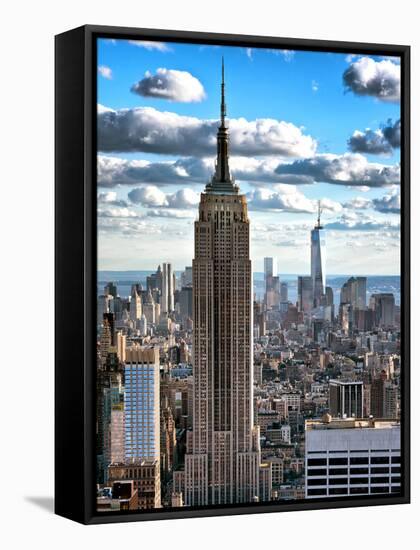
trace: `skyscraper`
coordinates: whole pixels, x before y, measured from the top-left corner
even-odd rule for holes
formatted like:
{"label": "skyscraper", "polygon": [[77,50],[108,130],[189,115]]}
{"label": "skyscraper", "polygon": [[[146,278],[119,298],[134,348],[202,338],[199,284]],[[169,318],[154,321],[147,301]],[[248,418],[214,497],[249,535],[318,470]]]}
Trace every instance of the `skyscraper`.
{"label": "skyscraper", "polygon": [[230,173],[228,158],[229,137],[225,119],[224,77],[222,68],[221,120],[217,136],[217,158],[214,176],[201,195],[198,220],[195,224],[195,256],[193,262],[193,312],[194,324],[193,347],[193,429],[188,435],[183,484],[186,506],[246,502],[260,498],[260,463],[259,432],[253,423],[252,308],[252,275],[249,248],[249,224],[246,197],[241,194]]}
{"label": "skyscraper", "polygon": [[174,276],[172,268],[172,264],[168,263],[163,263],[162,276],[162,290],[161,309],[162,313],[169,313],[173,311],[174,307]]}
{"label": "skyscraper", "polygon": [[159,348],[141,348],[137,345],[126,349],[124,406],[125,420],[125,459],[126,463],[142,460],[159,460],[160,454],[160,434],[159,421],[160,417],[159,406]]}
{"label": "skyscraper", "polygon": [[330,414],[334,417],[350,417],[363,418],[363,398],[364,390],[362,381],[337,379],[339,380],[329,380],[329,402]]}
{"label": "skyscraper", "polygon": [[313,303],[313,293],[312,278],[309,276],[298,276],[298,307],[299,311],[304,312],[308,312],[312,309]]}
{"label": "skyscraper", "polygon": [[325,291],[325,237],[323,228],[320,221],[321,211],[320,203],[319,202],[318,211],[318,215],[317,222],[314,228],[311,232],[311,274],[313,293],[313,305],[317,307],[321,305],[322,297]]}
{"label": "skyscraper", "polygon": [[141,318],[142,312],[142,307],[141,298],[137,291],[136,285],[133,285],[131,290],[130,311],[130,319],[137,325],[137,320]]}

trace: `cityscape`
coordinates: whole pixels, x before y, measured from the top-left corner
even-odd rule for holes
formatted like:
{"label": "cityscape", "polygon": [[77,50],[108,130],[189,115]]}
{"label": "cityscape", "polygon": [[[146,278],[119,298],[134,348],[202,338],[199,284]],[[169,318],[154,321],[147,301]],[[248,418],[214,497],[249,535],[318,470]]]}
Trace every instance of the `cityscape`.
{"label": "cityscape", "polygon": [[[211,177],[203,180],[191,233],[193,254],[182,270],[167,251],[151,270],[148,259],[137,258],[138,272],[122,268],[98,270],[96,396],[97,512],[131,511],[319,499],[395,495],[401,491],[401,422],[400,297],[399,263],[385,275],[366,265],[366,276],[357,271],[344,274],[326,263],[330,231],[335,231],[331,221],[323,222],[331,205],[320,199],[311,206],[312,225],[308,228],[298,253],[307,260],[307,272],[281,275],[285,252],[263,257],[263,273],[255,269],[251,246],[251,233],[254,222],[252,202],[236,180],[230,154],[230,129],[226,104],[225,65],[222,57],[219,84],[219,114],[214,143],[214,161]],[[356,244],[347,254],[358,254]],[[153,233],[143,237],[153,242]]]}

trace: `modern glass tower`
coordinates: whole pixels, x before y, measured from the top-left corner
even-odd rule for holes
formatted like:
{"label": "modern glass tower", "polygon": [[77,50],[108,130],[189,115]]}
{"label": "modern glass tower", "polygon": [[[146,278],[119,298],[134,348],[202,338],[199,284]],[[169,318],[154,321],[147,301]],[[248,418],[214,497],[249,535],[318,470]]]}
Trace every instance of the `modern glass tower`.
{"label": "modern glass tower", "polygon": [[158,348],[142,348],[136,346],[126,349],[126,359],[124,371],[125,377],[124,409],[125,429],[125,462],[129,463],[145,460],[155,461],[160,459],[160,421],[159,398],[159,353]]}
{"label": "modern glass tower", "polygon": [[311,232],[311,274],[313,293],[313,304],[315,308],[321,305],[322,297],[325,292],[325,235],[323,227],[321,224],[320,216],[322,211],[319,202],[318,207],[318,215],[317,222],[314,228]]}
{"label": "modern glass tower", "polygon": [[246,198],[235,184],[229,169],[229,137],[225,119],[224,72],[222,64],[221,107],[221,120],[217,135],[217,158],[214,175],[201,195],[199,207],[199,219],[195,223],[195,256],[193,262],[193,430],[188,433],[183,484],[185,505],[189,506],[249,502],[262,498],[261,484],[265,478],[260,466],[259,432],[253,421],[252,281],[252,274],[249,245],[249,222]]}

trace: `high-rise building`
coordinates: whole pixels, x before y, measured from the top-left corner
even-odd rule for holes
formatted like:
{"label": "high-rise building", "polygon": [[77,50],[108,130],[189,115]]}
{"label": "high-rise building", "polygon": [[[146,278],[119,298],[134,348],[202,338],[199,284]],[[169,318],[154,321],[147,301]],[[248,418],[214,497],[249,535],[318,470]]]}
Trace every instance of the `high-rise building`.
{"label": "high-rise building", "polygon": [[288,302],[288,284],[285,282],[281,282],[280,285],[280,302],[284,303]]}
{"label": "high-rise building", "polygon": [[298,276],[298,310],[301,312],[308,312],[312,309],[313,305],[313,289],[312,278],[309,276]]}
{"label": "high-rise building", "polygon": [[137,345],[126,349],[125,374],[124,409],[125,417],[125,459],[127,463],[140,460],[159,460],[160,454],[160,429],[159,424],[160,420],[159,401],[159,351],[157,347],[143,348]]}
{"label": "high-rise building", "polygon": [[[270,480],[261,470],[261,454],[259,444],[259,431],[253,423],[252,277],[249,243],[249,224],[246,197],[241,194],[230,173],[228,149],[229,139],[225,118],[224,77],[222,79],[221,120],[217,135],[217,158],[214,176],[201,195],[199,207],[199,219],[195,223],[195,256],[193,262],[193,429],[188,434],[184,473],[175,475],[177,485],[183,484],[183,495],[186,506],[250,502],[260,497],[262,479]],[[271,493],[269,489],[263,495]]]}
{"label": "high-rise building", "polygon": [[264,260],[264,273],[265,303],[267,310],[274,306],[278,306],[280,302],[280,282],[279,278],[276,273],[277,269],[276,260],[271,257],[265,257]]}
{"label": "high-rise building", "polygon": [[192,318],[193,313],[192,300],[193,291],[192,289],[192,285],[188,286],[185,286],[181,288],[179,301],[180,305],[180,316],[183,321],[188,318]]}
{"label": "high-rise building", "polygon": [[264,260],[264,278],[265,284],[269,278],[277,275],[277,269],[276,260],[272,257],[265,257]]}
{"label": "high-rise building", "polygon": [[186,266],[184,272],[182,272],[181,277],[181,288],[183,287],[192,286],[192,266]]}
{"label": "high-rise building", "polygon": [[162,292],[162,273],[161,266],[159,265],[156,272],[151,274],[152,275],[147,276],[146,281],[146,290],[152,292],[156,291],[160,295]]}
{"label": "high-rise building", "polygon": [[391,328],[395,326],[395,296],[391,293],[379,293],[371,295],[371,303],[373,303],[373,308],[375,312],[375,323],[377,327]]}
{"label": "high-rise building", "polygon": [[306,498],[321,498],[343,496],[380,495],[401,492],[400,464],[400,425],[397,421],[366,419],[332,419],[330,415],[325,415],[322,420],[306,420],[305,428]]}
{"label": "high-rise building", "polygon": [[324,230],[321,224],[320,215],[321,217],[321,208],[319,202],[317,223],[311,231],[311,274],[313,294],[313,306],[318,307],[322,302],[322,297],[325,291],[325,239]]}
{"label": "high-rise building", "polygon": [[104,288],[104,295],[112,295],[114,299],[117,297],[117,286],[112,282],[107,282]]}
{"label": "high-rise building", "polygon": [[162,276],[162,286],[161,309],[161,313],[171,313],[174,309],[174,290],[175,286],[174,281],[174,274],[172,268],[172,264],[168,263],[163,263]]}
{"label": "high-rise building", "polygon": [[330,414],[334,417],[351,417],[362,418],[363,416],[364,390],[362,381],[348,380],[338,380],[329,380],[329,408]]}
{"label": "high-rise building", "polygon": [[131,290],[130,311],[130,319],[137,325],[137,320],[141,318],[142,313],[142,309],[141,298],[139,294],[135,285],[133,285]]}
{"label": "high-rise building", "polygon": [[340,303],[346,303],[350,304],[353,308],[357,308],[362,309],[366,308],[366,299],[367,277],[350,277],[344,284],[341,289],[340,298]]}

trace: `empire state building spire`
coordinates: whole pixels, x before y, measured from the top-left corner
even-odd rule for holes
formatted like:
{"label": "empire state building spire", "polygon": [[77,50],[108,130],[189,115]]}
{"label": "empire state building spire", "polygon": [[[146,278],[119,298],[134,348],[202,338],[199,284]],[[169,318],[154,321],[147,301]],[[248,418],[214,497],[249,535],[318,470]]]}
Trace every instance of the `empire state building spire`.
{"label": "empire state building spire", "polygon": [[224,76],[224,60],[222,56],[222,72],[221,93],[220,116],[220,125],[217,134],[217,157],[215,167],[215,172],[210,183],[206,184],[206,193],[235,194],[239,192],[238,186],[234,184],[234,181],[230,173],[229,164],[229,135],[226,123],[225,83]]}

